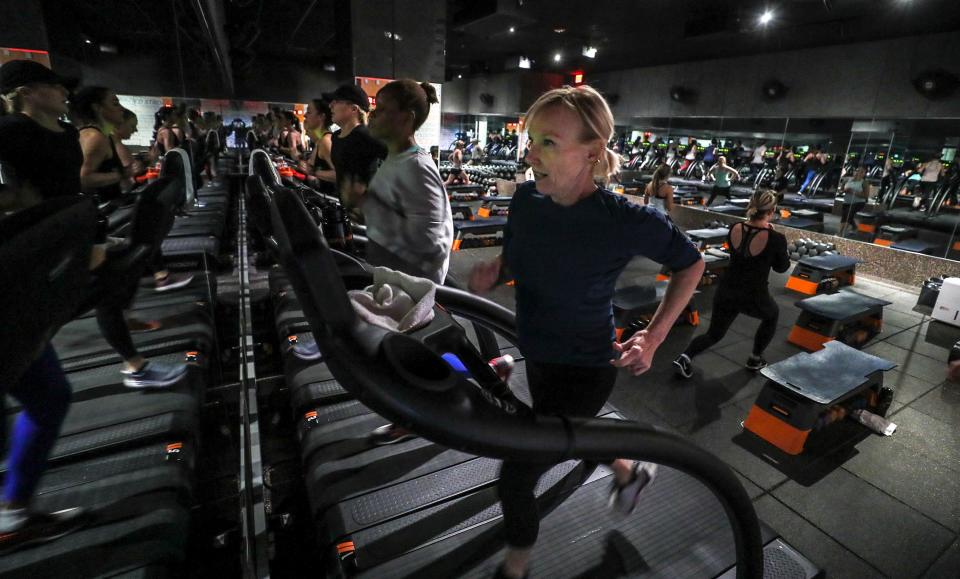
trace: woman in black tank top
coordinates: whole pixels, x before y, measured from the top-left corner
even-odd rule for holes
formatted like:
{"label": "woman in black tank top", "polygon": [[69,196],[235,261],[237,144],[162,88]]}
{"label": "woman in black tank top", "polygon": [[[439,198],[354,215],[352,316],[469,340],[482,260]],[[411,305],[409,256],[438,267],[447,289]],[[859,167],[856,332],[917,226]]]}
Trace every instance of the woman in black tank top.
{"label": "woman in black tank top", "polygon": [[85,158],[81,169],[81,186],[84,191],[97,195],[100,201],[109,201],[117,199],[122,195],[122,186],[129,181],[130,175],[126,172],[111,136],[113,128],[123,123],[123,108],[114,92],[104,87],[84,87],[71,100],[71,116],[80,129],[80,143]]}
{"label": "woman in black tank top", "polygon": [[750,201],[747,212],[748,222],[734,224],[730,229],[728,240],[730,255],[730,265],[720,282],[715,294],[710,326],[707,332],[694,339],[683,353],[674,362],[680,374],[687,378],[692,377],[692,361],[695,356],[714,345],[723,338],[738,315],[742,313],[762,321],[755,335],[752,355],[747,359],[746,367],[751,370],[758,370],[766,365],[762,354],[772,340],[776,330],[779,308],[768,292],[768,279],[771,268],[780,273],[785,272],[790,265],[785,236],[771,228],[769,221],[776,210],[776,193],[770,190],[762,190],[754,194]]}
{"label": "woman in black tank top", "polygon": [[176,110],[173,107],[165,106],[159,109],[155,114],[154,137],[154,149],[158,157],[162,157],[168,151],[180,145],[180,140],[177,132],[173,128],[177,120]]}

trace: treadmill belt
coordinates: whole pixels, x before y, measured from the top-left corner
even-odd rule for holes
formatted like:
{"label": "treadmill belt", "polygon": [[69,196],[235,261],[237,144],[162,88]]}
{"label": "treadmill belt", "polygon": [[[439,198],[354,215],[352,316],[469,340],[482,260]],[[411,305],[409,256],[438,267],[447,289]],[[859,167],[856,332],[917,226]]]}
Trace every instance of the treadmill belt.
{"label": "treadmill belt", "polygon": [[45,544],[40,548],[25,548],[0,558],[0,574],[7,576],[30,577],[162,577],[166,575],[156,573],[142,574],[138,572],[151,567],[176,565],[184,559],[189,527],[189,512],[176,504],[170,493],[155,493],[148,496],[139,496],[113,513],[108,509],[93,513],[92,524],[61,539]]}
{"label": "treadmill belt", "polygon": [[[611,481],[595,474],[594,480],[579,488],[555,509],[542,517],[540,534],[531,567],[533,575],[545,577],[661,577],[698,579],[720,575],[735,563],[732,531],[720,504],[706,488],[693,478],[666,467],[660,467],[657,480],[644,492],[644,498],[635,514],[625,517],[611,513],[606,506]],[[458,577],[483,578],[492,576],[503,557],[499,503],[490,514],[463,531],[430,543],[424,542],[396,559],[374,562],[374,566],[363,566],[362,577]],[[765,543],[776,535],[767,527],[761,525]]]}

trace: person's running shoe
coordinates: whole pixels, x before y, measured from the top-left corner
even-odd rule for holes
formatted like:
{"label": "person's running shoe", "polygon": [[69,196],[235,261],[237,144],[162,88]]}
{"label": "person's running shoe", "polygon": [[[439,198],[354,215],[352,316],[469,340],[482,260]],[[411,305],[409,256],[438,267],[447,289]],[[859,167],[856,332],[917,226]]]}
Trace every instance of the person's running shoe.
{"label": "person's running shoe", "polygon": [[140,333],[154,331],[159,329],[163,326],[158,320],[142,320],[135,318],[128,318],[126,323],[129,331],[132,333]]}
{"label": "person's running shoe", "polygon": [[753,371],[757,371],[767,366],[767,362],[763,358],[759,356],[755,356],[751,355],[747,360],[745,367],[749,370]]}
{"label": "person's running shoe", "polygon": [[160,388],[169,386],[180,380],[187,373],[187,366],[184,364],[167,364],[149,361],[144,364],[139,371],[122,370],[121,372],[124,376],[123,382],[125,386],[132,388]]}
{"label": "person's running shoe", "polygon": [[631,481],[621,486],[614,481],[609,500],[609,507],[614,511],[626,515],[632,514],[637,508],[642,491],[650,485],[656,477],[658,465],[650,462],[638,461],[634,463]]}
{"label": "person's running shoe", "polygon": [[194,277],[192,274],[172,274],[172,273],[160,279],[155,279],[155,291],[160,292],[170,291],[181,288],[191,283]]}
{"label": "person's running shoe", "polygon": [[21,548],[55,540],[81,528],[87,524],[88,518],[84,509],[77,507],[49,513],[27,513],[27,509],[0,509],[0,555],[4,555]]}
{"label": "person's running shoe", "polygon": [[688,355],[684,353],[679,356],[679,357],[672,362],[677,369],[679,374],[688,379],[693,376],[693,372],[692,361]]}
{"label": "person's running shoe", "polygon": [[417,435],[407,430],[393,424],[387,424],[372,431],[370,435],[370,440],[374,445],[379,446],[394,444],[417,437]]}

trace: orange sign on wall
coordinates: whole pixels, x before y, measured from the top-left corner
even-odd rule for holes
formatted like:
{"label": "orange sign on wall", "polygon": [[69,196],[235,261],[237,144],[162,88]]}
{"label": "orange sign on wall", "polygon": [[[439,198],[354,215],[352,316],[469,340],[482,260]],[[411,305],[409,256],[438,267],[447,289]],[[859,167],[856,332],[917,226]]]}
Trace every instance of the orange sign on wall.
{"label": "orange sign on wall", "polygon": [[0,47],[0,65],[13,60],[35,60],[51,69],[51,65],[48,51],[20,48]]}
{"label": "orange sign on wall", "polygon": [[371,111],[375,108],[375,98],[380,89],[393,80],[373,77],[355,77],[356,84],[362,88],[367,96]]}

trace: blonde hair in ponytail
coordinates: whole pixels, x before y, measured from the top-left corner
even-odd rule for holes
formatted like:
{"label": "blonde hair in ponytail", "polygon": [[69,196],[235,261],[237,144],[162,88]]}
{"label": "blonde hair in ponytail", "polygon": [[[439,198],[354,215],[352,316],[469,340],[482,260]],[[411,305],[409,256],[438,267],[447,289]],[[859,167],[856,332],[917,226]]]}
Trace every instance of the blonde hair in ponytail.
{"label": "blonde hair in ponytail", "polygon": [[772,213],[776,207],[778,198],[775,191],[768,189],[764,189],[754,193],[749,202],[746,213],[746,217],[751,220],[762,216],[767,213]]}
{"label": "blonde hair in ponytail", "polygon": [[566,86],[548,91],[539,97],[527,111],[525,123],[529,125],[532,119],[538,114],[549,107],[562,106],[578,114],[583,124],[582,142],[600,141],[604,147],[598,156],[598,160],[594,172],[594,178],[598,178],[609,184],[610,177],[619,171],[620,156],[606,146],[614,134],[614,118],[607,102],[599,92],[587,85],[581,85],[576,87]]}

